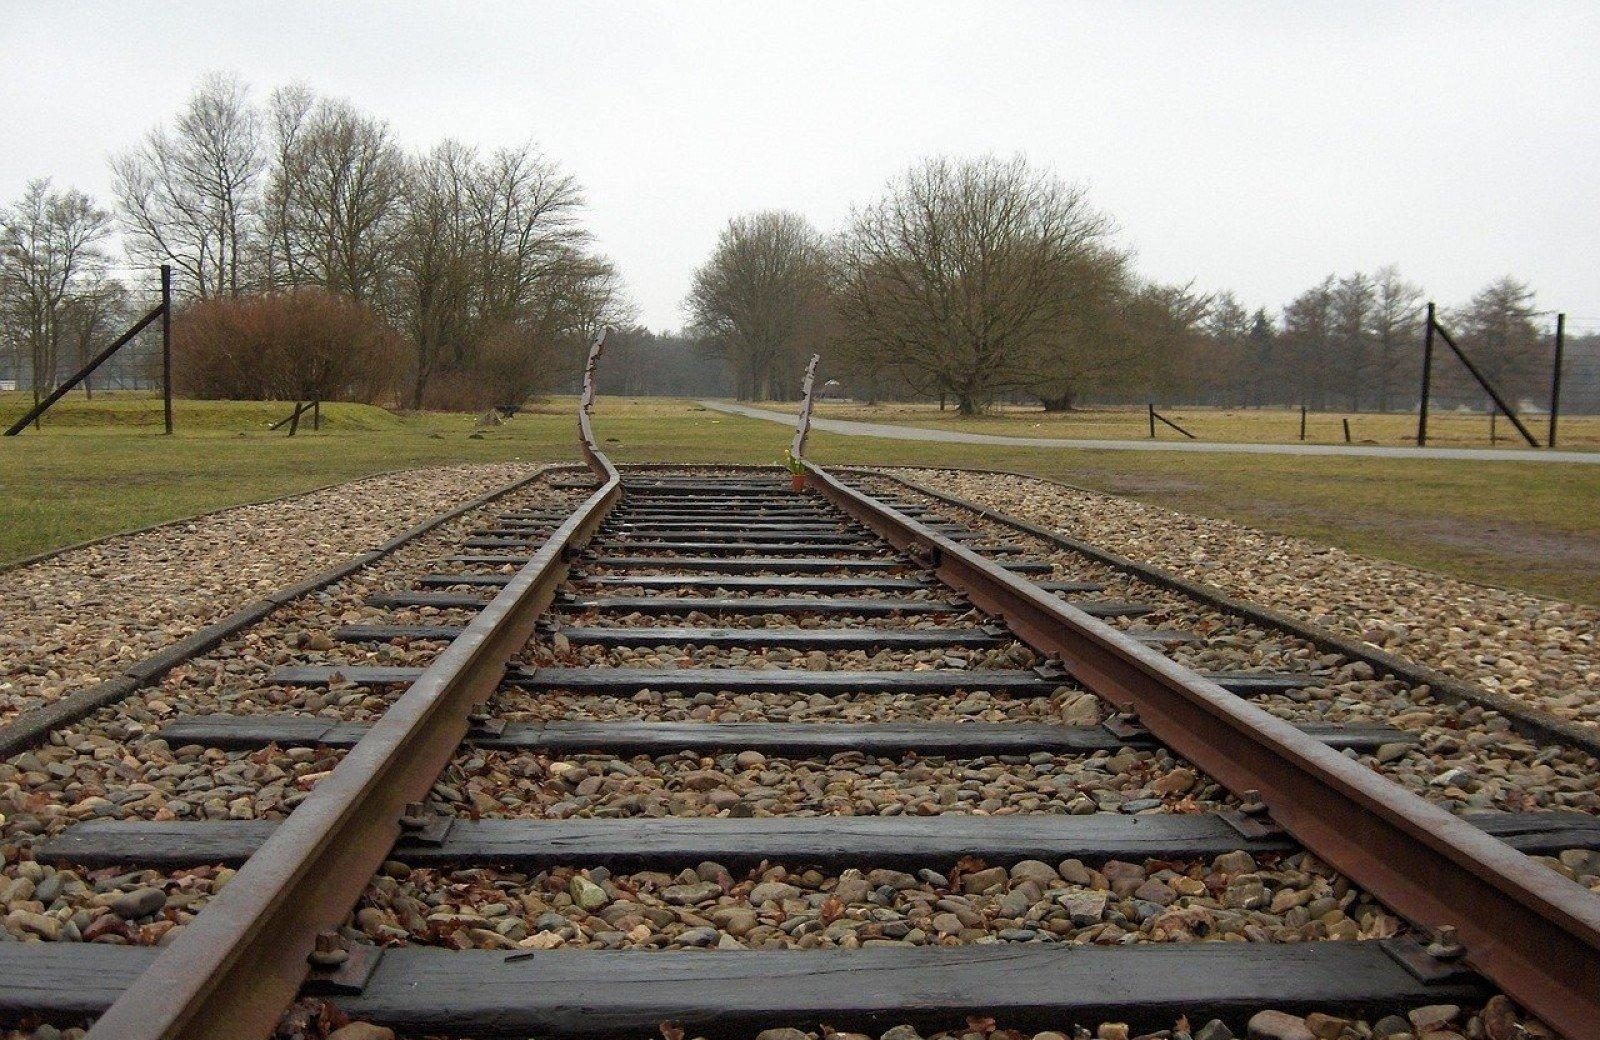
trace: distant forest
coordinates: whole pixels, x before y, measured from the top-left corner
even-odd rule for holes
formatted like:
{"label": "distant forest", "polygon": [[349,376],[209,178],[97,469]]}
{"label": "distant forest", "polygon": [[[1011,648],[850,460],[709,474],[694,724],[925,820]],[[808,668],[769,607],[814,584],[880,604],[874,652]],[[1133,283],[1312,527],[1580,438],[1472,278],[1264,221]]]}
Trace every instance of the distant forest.
{"label": "distant forest", "polygon": [[[1202,378],[1153,380],[1146,389],[1096,390],[1075,402],[1075,406],[1155,403],[1159,405],[1203,405],[1234,408],[1299,406],[1302,402],[1313,410],[1406,411],[1416,408],[1422,349],[1420,336],[1397,347],[1389,386],[1363,386],[1354,392],[1340,380],[1301,378],[1316,368],[1289,357],[1275,359],[1269,351],[1283,339],[1280,327],[1272,328],[1266,360],[1258,369],[1244,364]],[[798,396],[798,376],[791,391],[753,396],[747,386],[740,395],[733,366],[691,335],[634,328],[613,333],[608,339],[602,384],[604,392],[638,396],[735,397],[746,400],[792,400]],[[1569,414],[1600,414],[1600,334],[1567,336],[1561,408]],[[1435,357],[1434,402],[1443,406],[1486,410],[1490,402],[1470,385],[1441,342]],[[819,378],[842,380],[835,393],[857,400],[938,400],[938,394],[920,394],[905,386],[879,385],[830,368],[825,345]],[[1537,359],[1518,406],[1539,413],[1546,409],[1551,344],[1546,341],[1546,357]],[[1037,395],[1011,391],[995,395],[994,402],[1040,405]],[[579,380],[575,373],[563,382],[563,390],[576,390]]]}

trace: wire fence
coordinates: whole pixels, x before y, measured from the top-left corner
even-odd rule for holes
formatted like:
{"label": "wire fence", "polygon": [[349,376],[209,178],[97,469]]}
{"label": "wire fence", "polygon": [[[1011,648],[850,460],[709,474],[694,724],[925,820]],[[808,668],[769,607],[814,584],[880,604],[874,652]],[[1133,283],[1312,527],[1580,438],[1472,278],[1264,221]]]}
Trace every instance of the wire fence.
{"label": "wire fence", "polygon": [[[160,270],[118,269],[121,291],[69,300],[69,316],[53,349],[36,349],[22,342],[0,343],[0,416],[8,424],[67,382],[135,323],[160,304],[162,297]],[[163,425],[166,417],[163,402],[163,323],[158,319],[148,324],[69,392],[68,400],[93,403],[93,407],[46,411],[37,425]]]}

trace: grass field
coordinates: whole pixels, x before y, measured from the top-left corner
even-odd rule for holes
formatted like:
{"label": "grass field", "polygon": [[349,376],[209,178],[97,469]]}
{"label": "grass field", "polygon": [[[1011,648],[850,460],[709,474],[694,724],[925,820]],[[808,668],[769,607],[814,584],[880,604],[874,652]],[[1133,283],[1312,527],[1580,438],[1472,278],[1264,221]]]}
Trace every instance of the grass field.
{"label": "grass field", "polygon": [[[1144,407],[1093,407],[1066,413],[1045,413],[1039,407],[998,406],[981,416],[961,417],[952,407],[941,412],[936,403],[886,403],[875,405],[847,402],[824,402],[814,412],[822,417],[988,434],[1069,439],[1149,439],[1148,417]],[[1282,409],[1230,409],[1187,407],[1158,410],[1204,442],[1289,443],[1299,441],[1299,411]],[[1415,444],[1417,416],[1400,413],[1312,412],[1307,417],[1306,443],[1344,444],[1343,420],[1350,420],[1352,443],[1397,446]],[[1443,447],[1490,447],[1491,424],[1487,415],[1434,410],[1429,417],[1429,445]],[[1559,423],[1558,446],[1567,449],[1600,449],[1600,416],[1563,417]],[[1496,422],[1496,447],[1520,448],[1528,446],[1503,417]],[[1547,416],[1540,414],[1522,418],[1541,445],[1546,440]],[[1157,440],[1182,440],[1182,434],[1158,422]],[[776,410],[797,412],[797,403],[762,404]]]}
{"label": "grass field", "polygon": [[[1475,580],[1600,604],[1600,467],[1405,460],[1236,456],[1017,448],[893,441],[816,433],[810,451],[819,462],[1015,469],[1211,516],[1224,517]],[[501,426],[480,431],[467,415],[396,416],[376,409],[329,407],[323,433],[264,433],[265,423],[288,414],[284,405],[180,402],[178,435],[170,439],[144,427],[71,424],[66,413],[43,430],[0,440],[0,561],[110,532],[396,468],[456,462],[577,459],[572,399],[557,398]],[[778,425],[712,412],[685,400],[602,398],[596,408],[595,429],[616,461],[776,463],[787,445],[788,433]]]}

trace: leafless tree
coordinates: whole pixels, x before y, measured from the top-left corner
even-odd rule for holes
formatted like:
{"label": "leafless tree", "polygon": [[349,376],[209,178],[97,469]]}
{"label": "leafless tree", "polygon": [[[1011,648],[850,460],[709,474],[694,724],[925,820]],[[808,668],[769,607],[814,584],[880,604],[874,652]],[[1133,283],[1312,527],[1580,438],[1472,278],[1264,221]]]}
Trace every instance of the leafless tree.
{"label": "leafless tree", "polygon": [[105,256],[100,246],[109,231],[110,215],[77,190],[52,191],[49,179],[30,181],[19,201],[0,211],[0,328],[20,351],[26,348],[31,365],[35,397],[55,386],[62,345],[69,340],[69,313],[76,295],[103,279]]}
{"label": "leafless tree", "polygon": [[260,115],[250,103],[245,85],[232,76],[216,74],[205,77],[171,127],[155,127],[142,144],[112,160],[113,184],[119,203],[128,254],[138,263],[174,265],[180,291],[198,296],[235,295],[251,287],[252,248],[258,233],[259,184],[263,168]]}
{"label": "leafless tree", "polygon": [[292,210],[297,194],[289,185],[290,177],[285,173],[298,165],[310,116],[317,103],[316,94],[301,83],[274,89],[268,99],[264,121],[265,152],[268,175],[262,205],[263,230],[265,235],[263,283],[268,289],[309,284],[313,281],[299,256],[298,243],[292,236]]}
{"label": "leafless tree", "polygon": [[1100,245],[1112,229],[1109,220],[1089,206],[1083,190],[1035,169],[1023,159],[960,161],[941,158],[924,162],[893,183],[879,201],[855,213],[840,248],[839,306],[842,332],[869,353],[893,365],[919,393],[953,394],[963,415],[977,413],[997,392],[1026,388],[1036,372],[1035,360],[1061,337],[1074,261]]}
{"label": "leafless tree", "polygon": [[687,302],[694,332],[709,352],[726,360],[732,370],[742,399],[786,399],[795,396],[800,359],[819,348],[826,334],[828,318],[827,269],[823,239],[804,217],[790,212],[766,211],[735,217],[723,230],[711,257],[696,271]]}
{"label": "leafless tree", "polygon": [[[67,301],[62,314],[63,348],[72,354],[74,366],[80,368],[121,333],[130,320],[130,301],[126,286],[97,270],[85,277],[80,286]],[[92,399],[95,376],[85,377],[82,385],[86,398]]]}
{"label": "leafless tree", "polygon": [[1151,282],[1140,286],[1127,301],[1125,314],[1144,363],[1141,374],[1148,388],[1165,400],[1188,393],[1197,382],[1196,369],[1205,367],[1206,338],[1203,329],[1213,301],[1212,295],[1197,291],[1192,284],[1164,284]]}
{"label": "leafless tree", "polygon": [[1216,295],[1207,314],[1204,325],[1206,341],[1201,347],[1201,355],[1193,360],[1196,389],[1215,402],[1228,404],[1244,404],[1249,402],[1248,376],[1252,355],[1251,335],[1253,327],[1252,317],[1233,293],[1225,291]]}
{"label": "leafless tree", "polygon": [[1373,278],[1374,296],[1371,320],[1371,329],[1374,354],[1374,380],[1378,412],[1387,412],[1392,402],[1403,362],[1414,355],[1421,322],[1422,289],[1402,278],[1397,267],[1390,265],[1378,269]]}
{"label": "leafless tree", "polygon": [[1331,275],[1316,286],[1299,295],[1284,307],[1282,341],[1285,350],[1280,358],[1287,381],[1288,402],[1320,409],[1326,406],[1328,379],[1327,370],[1333,337],[1333,297],[1336,279]]}
{"label": "leafless tree", "polygon": [[487,329],[478,346],[475,370],[496,405],[519,405],[533,395],[550,390],[562,380],[580,371],[588,343],[601,326],[630,322],[632,315],[623,302],[610,264],[577,251],[563,263],[552,264],[537,289],[513,316],[498,320]]}
{"label": "leafless tree", "polygon": [[1069,411],[1084,393],[1094,390],[1125,389],[1143,368],[1141,362],[1148,356],[1149,344],[1140,339],[1128,313],[1128,301],[1136,288],[1126,253],[1106,248],[1090,248],[1066,261],[1066,269],[1056,302],[1061,311],[1049,336],[1042,338],[1027,376],[1027,389],[1039,397],[1046,411]]}
{"label": "leafless tree", "polygon": [[561,337],[604,318],[619,297],[612,268],[589,251],[589,235],[577,221],[583,200],[575,181],[530,146],[499,151],[486,159],[456,142],[447,142],[410,164],[404,180],[404,205],[396,252],[398,271],[394,306],[417,349],[410,396],[413,407],[423,407],[430,386],[442,373],[465,372],[476,362],[481,344],[492,334],[499,349],[516,342],[531,328],[551,329],[551,323],[578,323],[562,329]]}
{"label": "leafless tree", "polygon": [[[1481,289],[1466,306],[1452,311],[1446,318],[1462,347],[1500,394],[1513,402],[1519,397],[1533,395],[1541,390],[1548,364],[1541,335],[1534,321],[1536,313],[1534,289],[1508,275]],[[1437,370],[1443,392],[1463,401],[1488,400],[1461,365],[1447,362]]]}
{"label": "leafless tree", "polygon": [[1372,365],[1372,331],[1376,293],[1372,280],[1361,271],[1339,279],[1330,296],[1331,326],[1329,333],[1330,356],[1325,363],[1334,369],[1333,378],[1352,411],[1360,411]]}

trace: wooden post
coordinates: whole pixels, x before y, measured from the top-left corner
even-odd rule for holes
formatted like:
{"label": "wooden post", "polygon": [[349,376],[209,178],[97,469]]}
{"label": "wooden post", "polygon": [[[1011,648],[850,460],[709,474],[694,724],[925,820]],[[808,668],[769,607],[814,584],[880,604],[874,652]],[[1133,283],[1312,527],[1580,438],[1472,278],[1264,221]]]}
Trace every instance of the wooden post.
{"label": "wooden post", "polygon": [[1303,403],[1300,408],[1299,440],[1303,443],[1306,439],[1307,433],[1307,406]]}
{"label": "wooden post", "polygon": [[1345,417],[1342,421],[1343,425],[1344,438],[1344,442],[1348,444],[1352,443],[1351,427],[1349,418]]}
{"label": "wooden post", "polygon": [[164,263],[161,267],[163,383],[163,401],[165,433],[170,436],[174,432],[173,411],[171,334],[171,281],[172,267]]}
{"label": "wooden post", "polygon": [[1421,378],[1417,443],[1419,447],[1426,446],[1430,388],[1436,308],[1434,302],[1428,302],[1426,312],[1423,364]]}
{"label": "wooden post", "polygon": [[1152,402],[1147,405],[1148,412],[1149,434],[1149,438],[1153,440],[1156,436],[1155,415],[1155,410]]}
{"label": "wooden post", "polygon": [[1552,448],[1556,446],[1564,347],[1565,313],[1557,314],[1555,336],[1555,354],[1551,386],[1547,441],[1547,446]]}

